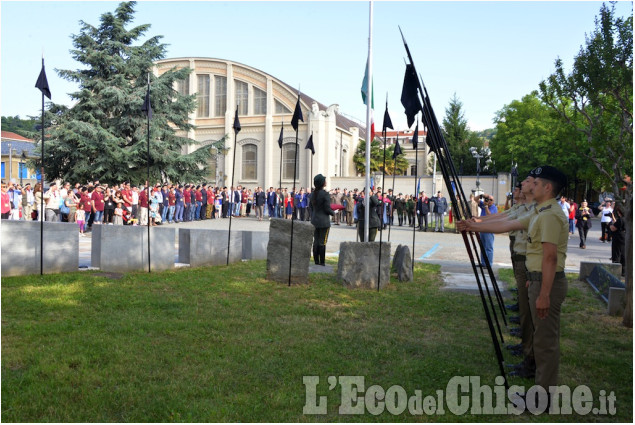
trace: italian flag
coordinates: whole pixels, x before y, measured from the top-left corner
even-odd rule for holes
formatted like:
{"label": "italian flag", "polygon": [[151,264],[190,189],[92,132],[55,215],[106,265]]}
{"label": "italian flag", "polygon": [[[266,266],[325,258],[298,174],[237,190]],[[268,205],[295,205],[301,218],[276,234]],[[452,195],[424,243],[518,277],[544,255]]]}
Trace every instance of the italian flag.
{"label": "italian flag", "polygon": [[[374,109],[374,81],[370,88],[371,92],[371,103],[370,107],[371,111],[370,116],[371,125],[370,142],[372,143],[375,137]],[[361,92],[362,97],[364,105],[368,105],[368,98],[367,94],[369,90],[368,83],[368,61],[367,63],[364,78],[362,83]]]}

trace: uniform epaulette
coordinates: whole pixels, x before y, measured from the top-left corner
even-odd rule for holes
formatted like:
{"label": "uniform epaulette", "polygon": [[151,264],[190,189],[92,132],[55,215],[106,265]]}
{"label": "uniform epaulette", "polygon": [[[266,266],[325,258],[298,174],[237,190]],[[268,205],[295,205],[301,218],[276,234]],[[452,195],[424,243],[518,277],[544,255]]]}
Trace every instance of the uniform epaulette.
{"label": "uniform epaulette", "polygon": [[547,210],[551,208],[552,206],[553,205],[548,205],[544,207],[543,207],[538,211],[539,213],[545,210]]}

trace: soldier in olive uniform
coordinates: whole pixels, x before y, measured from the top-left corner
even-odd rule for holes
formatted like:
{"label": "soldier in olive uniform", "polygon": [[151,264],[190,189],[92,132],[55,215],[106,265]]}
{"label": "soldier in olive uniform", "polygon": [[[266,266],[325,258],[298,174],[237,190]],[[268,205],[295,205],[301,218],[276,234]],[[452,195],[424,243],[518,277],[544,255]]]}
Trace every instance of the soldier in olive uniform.
{"label": "soldier in olive uniform", "polygon": [[537,205],[531,214],[523,215],[517,219],[494,223],[463,221],[459,222],[459,230],[480,231],[488,231],[500,233],[515,230],[527,230],[526,262],[529,304],[534,327],[533,346],[536,365],[535,382],[553,395],[554,388],[558,380],[560,353],[559,343],[561,306],[565,299],[568,285],[564,270],[568,237],[568,219],[562,212],[555,198],[566,184],[566,176],[554,167],[542,166],[532,170],[535,177],[531,186],[531,191]]}
{"label": "soldier in olive uniform", "polygon": [[316,265],[325,265],[325,259],[326,245],[331,224],[329,216],[332,216],[336,213],[330,208],[330,195],[324,190],[325,182],[325,177],[319,174],[314,177],[314,183],[315,189],[312,193],[311,197],[312,213],[312,217],[311,222],[315,228],[314,234],[313,251],[314,261]]}

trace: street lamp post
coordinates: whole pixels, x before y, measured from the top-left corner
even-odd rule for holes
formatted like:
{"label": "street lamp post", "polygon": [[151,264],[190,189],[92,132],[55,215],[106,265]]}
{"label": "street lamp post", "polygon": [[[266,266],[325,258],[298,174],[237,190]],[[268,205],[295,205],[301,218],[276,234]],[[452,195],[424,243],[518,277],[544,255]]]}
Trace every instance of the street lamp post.
{"label": "street lamp post", "polygon": [[480,194],[480,173],[481,169],[480,164],[480,159],[485,158],[489,156],[491,152],[489,148],[481,148],[480,150],[475,147],[470,147],[469,150],[472,155],[477,161],[477,172],[476,189],[474,192],[476,196]]}

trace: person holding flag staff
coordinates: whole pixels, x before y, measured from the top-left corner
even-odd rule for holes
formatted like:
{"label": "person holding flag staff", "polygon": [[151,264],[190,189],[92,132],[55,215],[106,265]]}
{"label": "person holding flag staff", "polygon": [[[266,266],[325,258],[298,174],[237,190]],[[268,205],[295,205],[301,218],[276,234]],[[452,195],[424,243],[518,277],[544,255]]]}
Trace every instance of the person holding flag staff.
{"label": "person holding flag staff", "polygon": [[[565,299],[568,285],[564,270],[568,238],[568,219],[561,211],[555,199],[566,184],[566,176],[559,170],[550,166],[542,166],[533,170],[534,178],[528,187],[537,205],[532,213],[511,220],[499,221],[484,221],[480,223],[468,220],[459,221],[458,226],[460,231],[480,231],[497,233],[508,232],[514,230],[527,230],[526,262],[529,304],[534,327],[533,346],[536,365],[535,380],[536,384],[544,388],[547,393],[557,385],[560,359],[559,339],[561,306]],[[551,393],[549,398],[553,398],[555,394]]]}
{"label": "person holding flag staff", "polygon": [[321,173],[314,177],[314,190],[311,195],[312,217],[311,222],[315,228],[313,246],[313,255],[315,264],[325,266],[325,261],[326,245],[331,224],[330,216],[334,216],[335,212],[331,209],[330,202],[330,197],[328,193],[325,189],[326,179]]}

